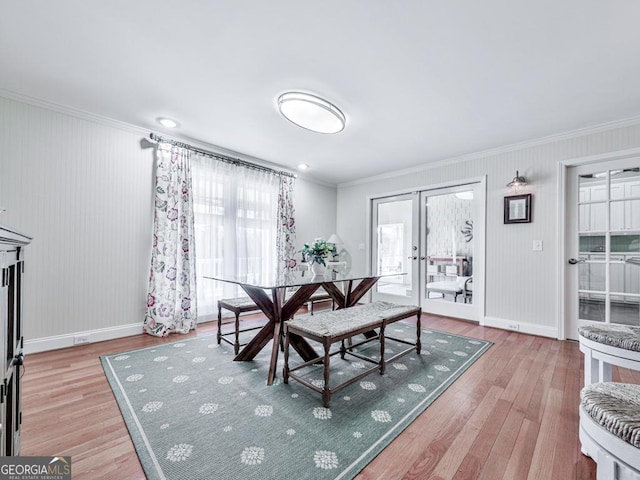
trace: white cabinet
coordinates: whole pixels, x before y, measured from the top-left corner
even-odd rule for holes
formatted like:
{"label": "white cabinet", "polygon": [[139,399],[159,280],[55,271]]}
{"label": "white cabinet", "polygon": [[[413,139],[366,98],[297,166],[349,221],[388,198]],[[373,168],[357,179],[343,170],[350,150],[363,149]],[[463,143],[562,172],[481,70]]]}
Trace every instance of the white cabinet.
{"label": "white cabinet", "polygon": [[610,220],[609,230],[614,231],[640,230],[640,179],[626,179],[614,180],[611,185],[610,196],[610,202],[607,201],[607,189],[606,184],[599,183],[591,185],[580,185],[579,222],[579,231],[584,232],[602,232],[607,230],[607,208],[609,208]]}

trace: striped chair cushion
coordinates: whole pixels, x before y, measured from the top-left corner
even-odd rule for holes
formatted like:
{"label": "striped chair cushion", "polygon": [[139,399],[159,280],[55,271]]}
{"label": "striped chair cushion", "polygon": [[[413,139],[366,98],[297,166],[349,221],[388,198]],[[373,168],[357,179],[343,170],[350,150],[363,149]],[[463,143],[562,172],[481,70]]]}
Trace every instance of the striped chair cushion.
{"label": "striped chair cushion", "polygon": [[635,447],[640,448],[640,385],[608,382],[590,384],[581,390],[581,405],[587,414],[591,416],[597,423],[610,432]]}
{"label": "striped chair cushion", "polygon": [[580,335],[590,340],[611,346],[640,352],[640,327],[619,325],[590,325],[588,326],[581,326],[578,330]]}

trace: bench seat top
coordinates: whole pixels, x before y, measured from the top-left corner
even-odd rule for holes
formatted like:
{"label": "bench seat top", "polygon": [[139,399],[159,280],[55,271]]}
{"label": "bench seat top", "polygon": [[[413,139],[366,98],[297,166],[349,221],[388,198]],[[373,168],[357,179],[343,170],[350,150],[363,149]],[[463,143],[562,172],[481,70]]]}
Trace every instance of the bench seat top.
{"label": "bench seat top", "polygon": [[228,307],[241,309],[248,308],[253,308],[258,309],[257,305],[253,301],[250,297],[237,297],[235,298],[228,298],[219,300],[219,304],[224,306],[228,306]]}
{"label": "bench seat top", "polygon": [[620,325],[589,325],[587,326],[582,326],[578,328],[579,335],[595,342],[627,350],[640,352],[640,327]]}
{"label": "bench seat top", "polygon": [[288,321],[287,325],[301,332],[328,338],[344,335],[356,329],[379,326],[384,320],[416,314],[421,308],[416,306],[400,305],[382,301],[378,301],[367,304],[354,306],[333,311],[325,311],[311,315],[307,314],[296,317]]}
{"label": "bench seat top", "polygon": [[596,422],[609,432],[635,447],[640,448],[640,385],[610,382],[604,382],[590,384],[581,390],[581,405],[586,413]]}

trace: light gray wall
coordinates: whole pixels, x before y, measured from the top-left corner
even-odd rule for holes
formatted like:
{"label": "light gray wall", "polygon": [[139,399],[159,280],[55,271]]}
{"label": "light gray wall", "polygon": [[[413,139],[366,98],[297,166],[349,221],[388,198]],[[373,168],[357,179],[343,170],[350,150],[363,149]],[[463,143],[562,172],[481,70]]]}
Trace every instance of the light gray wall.
{"label": "light gray wall", "polygon": [[336,186],[327,186],[315,183],[301,178],[297,178],[294,202],[296,210],[296,242],[297,250],[301,249],[305,242],[312,242],[316,237],[321,237],[327,240],[331,234],[336,233],[337,190]]}
{"label": "light gray wall", "polygon": [[[149,131],[88,115],[73,114],[0,97],[0,206],[8,209],[0,217],[1,223],[35,237],[27,252],[23,313],[27,352],[70,346],[75,335],[89,335],[92,341],[139,333],[144,316],[149,269],[153,212],[153,149],[141,149],[140,141]],[[294,198],[296,206],[298,241],[333,233],[336,227],[336,189],[298,178]]]}
{"label": "light gray wall", "polygon": [[[485,322],[489,325],[498,325],[515,322],[523,326],[522,330],[554,336],[558,325],[558,300],[563,293],[558,291],[559,282],[557,277],[558,261],[558,163],[563,160],[628,149],[640,146],[640,124],[579,136],[567,136],[543,143],[515,149],[504,148],[502,152],[474,156],[465,161],[430,168],[416,169],[403,173],[338,186],[338,231],[351,255],[354,266],[364,268],[367,264],[366,252],[359,249],[359,244],[367,244],[367,197],[479,177],[486,174],[487,183],[486,254],[486,293]],[[526,191],[533,194],[533,223],[503,225],[503,196],[510,194],[505,185],[515,176],[516,168],[530,183]],[[541,253],[532,251],[533,239],[543,240],[544,249]]]}
{"label": "light gray wall", "polygon": [[152,151],[140,149],[141,134],[0,97],[0,204],[7,208],[0,221],[33,237],[33,241],[26,251],[23,315],[25,341],[95,330],[105,335],[126,325],[138,324],[134,330],[139,332],[144,313],[149,266],[152,219]]}

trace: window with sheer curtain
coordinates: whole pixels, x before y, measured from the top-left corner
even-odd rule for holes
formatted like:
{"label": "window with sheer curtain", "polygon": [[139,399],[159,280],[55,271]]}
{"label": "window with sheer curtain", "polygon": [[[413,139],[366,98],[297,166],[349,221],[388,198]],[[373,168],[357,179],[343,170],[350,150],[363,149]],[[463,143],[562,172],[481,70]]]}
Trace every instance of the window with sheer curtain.
{"label": "window with sheer curtain", "polygon": [[243,275],[249,281],[273,276],[279,266],[276,244],[278,217],[279,176],[268,172],[223,162],[203,155],[194,154],[191,159],[195,232],[198,313],[200,319],[207,319],[217,314],[217,299],[246,295],[237,285],[205,279],[207,275],[220,276]]}

